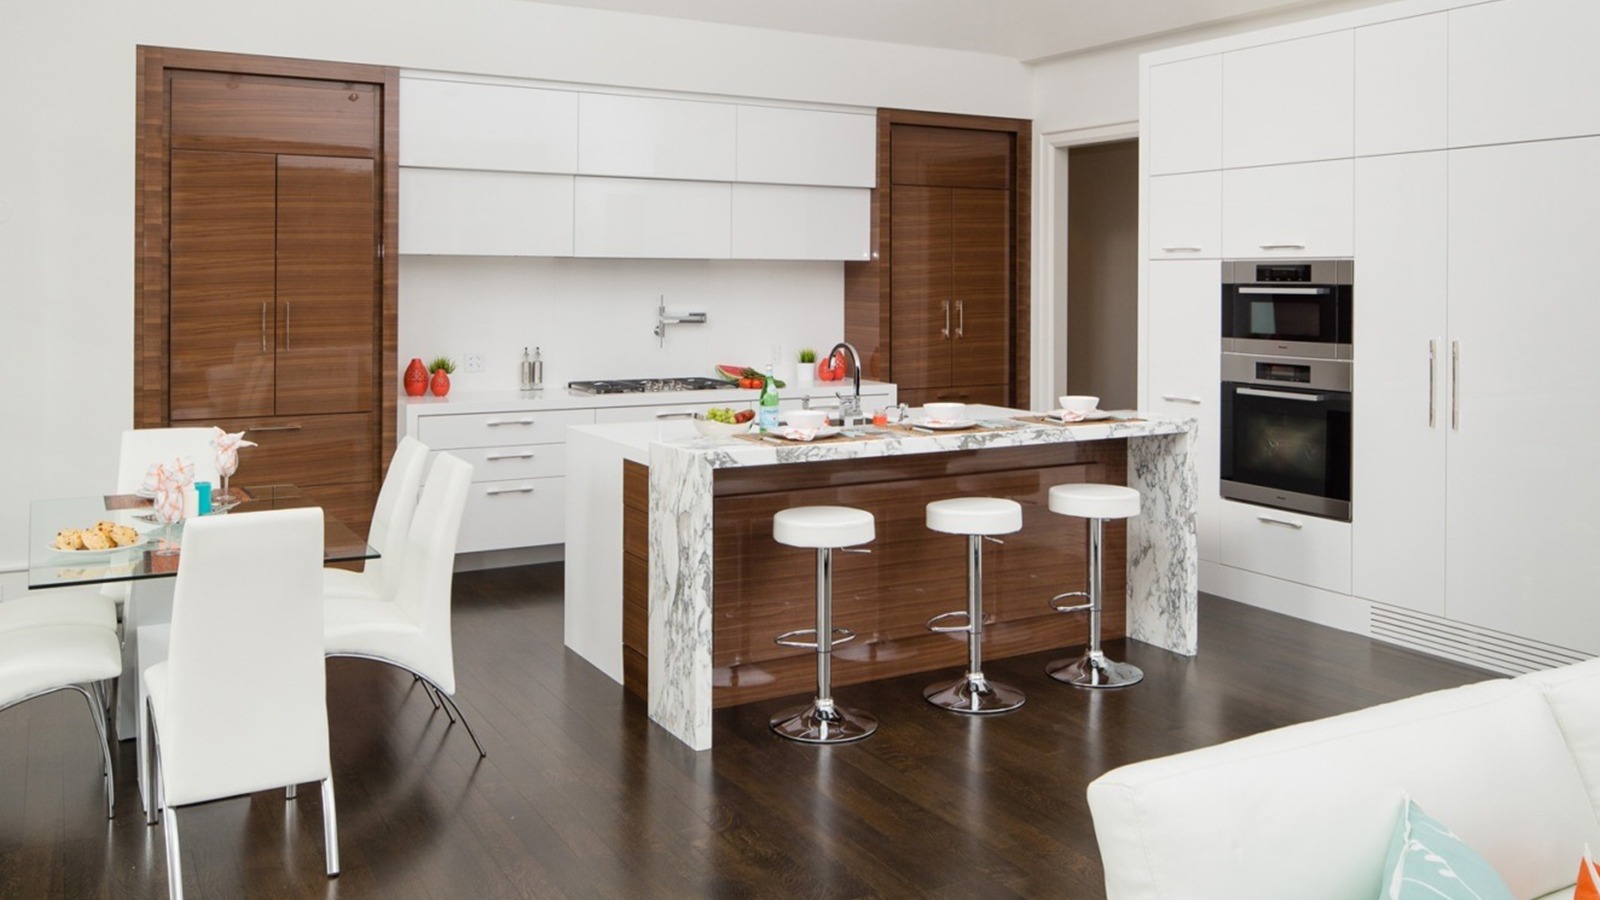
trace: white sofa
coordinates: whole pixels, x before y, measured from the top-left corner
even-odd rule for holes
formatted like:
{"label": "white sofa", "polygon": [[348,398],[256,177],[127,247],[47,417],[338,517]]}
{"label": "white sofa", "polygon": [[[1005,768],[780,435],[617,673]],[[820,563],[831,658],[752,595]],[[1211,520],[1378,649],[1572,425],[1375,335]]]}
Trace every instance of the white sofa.
{"label": "white sofa", "polygon": [[1113,770],[1088,785],[1088,799],[1103,860],[1108,900],[1320,900],[1378,898],[1387,847],[1406,794],[1491,862],[1518,898],[1571,897],[1584,843],[1600,850],[1600,659],[1562,668],[1441,691]]}

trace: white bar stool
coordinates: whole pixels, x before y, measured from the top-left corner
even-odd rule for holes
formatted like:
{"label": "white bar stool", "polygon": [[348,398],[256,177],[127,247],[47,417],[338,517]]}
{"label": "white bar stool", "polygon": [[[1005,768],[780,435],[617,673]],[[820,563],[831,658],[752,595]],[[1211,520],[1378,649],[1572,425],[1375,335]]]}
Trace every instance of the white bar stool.
{"label": "white bar stool", "polygon": [[[787,632],[775,638],[776,645],[816,650],[817,696],[812,703],[783,711],[770,720],[771,729],[784,738],[807,743],[830,744],[861,740],[877,730],[878,720],[869,714],[836,706],[831,696],[831,659],[833,646],[854,639],[855,633],[832,625],[832,551],[875,540],[875,519],[872,513],[854,508],[834,506],[796,507],[778,512],[773,519],[773,540],[791,546],[817,549],[816,588],[816,628]],[[814,641],[796,640],[810,634]],[[847,552],[871,552],[864,549]]]}
{"label": "white bar stool", "polygon": [[[1101,620],[1103,608],[1102,563],[1103,524],[1105,520],[1132,518],[1140,513],[1140,496],[1138,491],[1128,487],[1103,484],[1063,484],[1049,489],[1048,502],[1050,511],[1057,514],[1082,517],[1088,520],[1089,592],[1066,592],[1051,598],[1050,605],[1055,611],[1065,613],[1088,611],[1090,615],[1088,650],[1079,658],[1057,660],[1046,666],[1046,672],[1054,679],[1077,687],[1099,689],[1128,687],[1141,681],[1144,673],[1136,666],[1106,659],[1101,650]],[[1088,603],[1064,606],[1058,602],[1064,597],[1088,597]]]}
{"label": "white bar stool", "polygon": [[[926,508],[926,526],[934,531],[968,536],[968,606],[966,610],[943,613],[930,618],[927,623],[928,630],[938,633],[967,632],[968,668],[966,674],[952,683],[942,682],[925,688],[924,698],[934,705],[956,712],[978,714],[1005,712],[1020,707],[1025,701],[1025,694],[1013,687],[988,681],[982,671],[983,602],[982,593],[982,543],[985,539],[1002,544],[994,535],[1014,533],[1022,528],[1022,510],[1020,504],[1010,499],[979,497],[963,497],[930,502]],[[958,625],[939,625],[940,620],[965,616],[965,623]]]}

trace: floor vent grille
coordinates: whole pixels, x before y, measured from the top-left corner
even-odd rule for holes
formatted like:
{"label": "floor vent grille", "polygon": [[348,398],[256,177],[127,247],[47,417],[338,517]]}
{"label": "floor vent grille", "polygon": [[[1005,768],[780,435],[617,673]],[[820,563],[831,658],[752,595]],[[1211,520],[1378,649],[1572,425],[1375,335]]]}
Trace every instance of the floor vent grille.
{"label": "floor vent grille", "polygon": [[1513,675],[1579,662],[1589,658],[1588,654],[1562,647],[1372,601],[1370,605],[1370,634],[1375,639],[1503,674]]}

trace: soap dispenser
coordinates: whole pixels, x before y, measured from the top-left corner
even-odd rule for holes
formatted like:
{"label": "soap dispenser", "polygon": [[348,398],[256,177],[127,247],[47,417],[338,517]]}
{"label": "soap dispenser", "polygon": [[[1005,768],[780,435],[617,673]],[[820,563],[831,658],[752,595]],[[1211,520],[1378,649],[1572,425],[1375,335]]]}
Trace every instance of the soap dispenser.
{"label": "soap dispenser", "polygon": [[532,390],[537,391],[541,391],[544,386],[544,365],[539,347],[535,347],[531,364],[531,372]]}
{"label": "soap dispenser", "polygon": [[531,391],[535,389],[535,364],[529,357],[528,350],[525,346],[520,368],[520,389],[524,391]]}

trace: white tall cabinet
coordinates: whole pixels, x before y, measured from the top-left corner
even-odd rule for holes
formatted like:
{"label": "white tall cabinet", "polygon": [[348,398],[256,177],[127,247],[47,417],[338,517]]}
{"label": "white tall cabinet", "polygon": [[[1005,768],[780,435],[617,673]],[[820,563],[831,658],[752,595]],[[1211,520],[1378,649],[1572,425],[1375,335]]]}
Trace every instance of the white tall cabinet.
{"label": "white tall cabinet", "polygon": [[[1594,474],[1600,428],[1600,304],[1589,295],[1600,228],[1600,57],[1589,46],[1600,31],[1600,3],[1588,0],[1400,0],[1315,20],[1148,54],[1143,64],[1141,405],[1200,417],[1202,589],[1502,671],[1520,671],[1600,653],[1600,477]],[[1217,259],[1275,257],[1355,259],[1352,523],[1293,516],[1217,498],[1217,329]]]}
{"label": "white tall cabinet", "polygon": [[1446,609],[1451,619],[1592,653],[1600,653],[1600,514],[1600,479],[1595,472],[1600,439],[1600,305],[1593,292],[1595,251],[1600,235],[1600,136],[1451,150],[1449,186],[1449,313],[1452,347],[1459,346],[1458,380],[1452,385],[1461,415],[1449,438]]}

